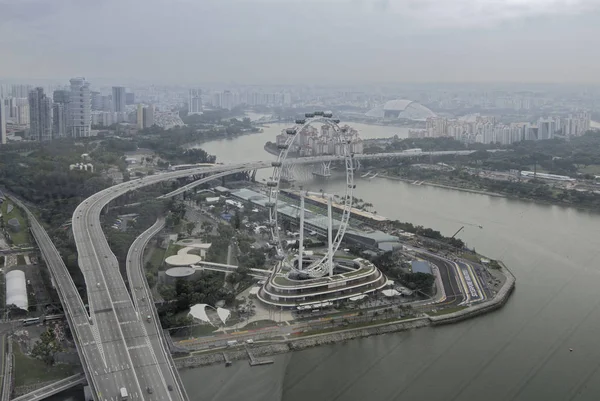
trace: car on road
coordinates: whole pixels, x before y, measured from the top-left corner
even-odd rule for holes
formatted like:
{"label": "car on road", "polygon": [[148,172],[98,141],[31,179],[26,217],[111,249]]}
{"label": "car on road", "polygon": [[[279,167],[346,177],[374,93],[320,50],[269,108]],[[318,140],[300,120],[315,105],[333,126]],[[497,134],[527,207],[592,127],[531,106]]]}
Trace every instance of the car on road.
{"label": "car on road", "polygon": [[148,394],[152,394],[153,392],[152,388],[151,387],[147,387],[147,390]]}
{"label": "car on road", "polygon": [[171,391],[173,390],[173,386],[170,384],[168,385],[167,386],[168,390]]}

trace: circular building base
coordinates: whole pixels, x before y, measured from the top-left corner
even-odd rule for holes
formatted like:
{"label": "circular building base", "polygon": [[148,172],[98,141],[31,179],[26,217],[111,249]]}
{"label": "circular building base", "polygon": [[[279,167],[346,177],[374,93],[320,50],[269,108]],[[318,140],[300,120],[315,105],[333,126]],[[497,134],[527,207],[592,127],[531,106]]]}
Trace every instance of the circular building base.
{"label": "circular building base", "polygon": [[354,269],[348,272],[324,277],[299,280],[291,279],[286,273],[278,273],[268,279],[258,292],[257,296],[263,303],[273,306],[294,309],[302,309],[307,307],[323,305],[357,296],[374,292],[384,287],[387,281],[386,277],[368,260],[358,258],[351,261],[344,261],[352,263]]}

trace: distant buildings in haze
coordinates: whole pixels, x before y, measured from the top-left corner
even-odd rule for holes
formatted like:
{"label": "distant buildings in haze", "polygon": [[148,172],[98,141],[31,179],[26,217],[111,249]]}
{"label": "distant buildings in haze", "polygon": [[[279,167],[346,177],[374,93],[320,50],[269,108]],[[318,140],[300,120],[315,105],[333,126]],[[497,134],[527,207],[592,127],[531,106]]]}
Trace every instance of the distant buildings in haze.
{"label": "distant buildings in haze", "polygon": [[69,91],[65,90],[56,90],[53,94],[53,138],[60,138],[68,136],[69,109],[70,95]]}
{"label": "distant buildings in haze", "polygon": [[7,140],[6,130],[7,110],[4,99],[0,98],[0,144],[6,144]]}
{"label": "distant buildings in haze", "polygon": [[112,87],[112,111],[116,113],[125,112],[126,100],[126,92],[125,87],[120,86]]}
{"label": "distant buildings in haze", "polygon": [[202,91],[199,89],[190,89],[189,91],[188,110],[188,114],[202,114]]}
{"label": "distant buildings in haze", "polygon": [[540,118],[537,123],[521,122],[506,124],[497,122],[495,117],[477,115],[473,118],[465,119],[451,119],[444,117],[431,117],[426,120],[426,128],[422,130],[409,130],[409,138],[442,137],[451,137],[466,143],[499,143],[505,145],[525,140],[544,140],[559,137],[567,137],[580,136],[590,129],[591,117],[590,112],[581,112],[574,114],[570,114],[566,117],[558,117]]}
{"label": "distant buildings in haze", "polygon": [[82,77],[70,79],[70,91],[69,116],[69,130],[70,136],[74,138],[85,137],[89,137],[91,134],[91,123],[92,119],[91,108],[92,103],[91,98],[90,84]]}
{"label": "distant buildings in haze", "polygon": [[47,141],[52,139],[52,100],[48,98],[41,87],[38,87],[29,92],[28,96],[30,115],[30,128],[29,137],[35,140],[42,141]]}

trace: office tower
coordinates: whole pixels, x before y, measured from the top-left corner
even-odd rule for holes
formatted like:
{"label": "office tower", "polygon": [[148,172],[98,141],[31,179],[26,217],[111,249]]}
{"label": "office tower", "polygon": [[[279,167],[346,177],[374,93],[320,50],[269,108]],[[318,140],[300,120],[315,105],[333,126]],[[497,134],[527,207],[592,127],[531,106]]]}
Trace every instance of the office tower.
{"label": "office tower", "polygon": [[69,111],[69,118],[68,123],[70,136],[75,138],[82,137],[89,137],[91,134],[91,99],[90,84],[82,77],[70,79],[70,102],[68,107]]}
{"label": "office tower", "polygon": [[126,93],[126,105],[133,105],[135,102],[135,94],[133,93]]}
{"label": "office tower", "polygon": [[104,101],[103,97],[100,92],[93,91],[92,93],[91,91],[91,110],[94,111],[99,111],[103,110],[103,101]]}
{"label": "office tower", "polygon": [[40,141],[47,141],[52,139],[52,101],[44,94],[44,90],[40,87],[35,87],[29,94],[30,128],[30,138]]}
{"label": "office tower", "polygon": [[126,96],[125,87],[119,87],[112,87],[112,110],[110,111],[117,112],[124,112],[126,103]]}
{"label": "office tower", "polygon": [[148,128],[153,126],[154,124],[154,107],[153,105],[149,105],[149,106],[144,108],[143,111],[143,128]]}
{"label": "office tower", "polygon": [[142,129],[144,128],[143,113],[143,106],[142,104],[138,104],[137,111],[137,127],[138,129]]}
{"label": "office tower", "polygon": [[[29,126],[30,124],[30,110],[28,102],[23,104],[17,104],[14,119],[18,125],[25,126]],[[23,100],[28,101],[28,98]]]}
{"label": "office tower", "polygon": [[229,90],[227,90],[223,92],[221,103],[222,103],[221,106],[224,110],[225,109],[231,110],[234,106],[234,102],[233,95]]}
{"label": "office tower", "polygon": [[60,138],[68,136],[68,124],[69,118],[68,109],[68,105],[70,101],[70,95],[69,91],[65,90],[57,90],[53,92],[53,134],[54,138]]}
{"label": "office tower", "polygon": [[200,89],[190,89],[189,91],[188,114],[202,114],[202,104],[201,95],[202,93]]}
{"label": "office tower", "polygon": [[4,99],[0,98],[0,144],[6,144],[7,140],[6,139],[6,128],[7,106],[6,108]]}
{"label": "office tower", "polygon": [[19,98],[27,98],[29,93],[32,88],[31,85],[12,85],[12,89],[11,91],[12,97]]}

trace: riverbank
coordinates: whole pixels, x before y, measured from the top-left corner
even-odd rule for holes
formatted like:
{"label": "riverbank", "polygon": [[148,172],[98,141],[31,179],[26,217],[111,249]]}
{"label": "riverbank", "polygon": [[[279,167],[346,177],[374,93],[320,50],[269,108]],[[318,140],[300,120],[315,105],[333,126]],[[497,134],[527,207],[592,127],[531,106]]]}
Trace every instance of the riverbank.
{"label": "riverbank", "polygon": [[435,183],[427,181],[422,181],[394,176],[390,176],[385,174],[379,174],[378,177],[379,177],[391,180],[400,181],[406,182],[411,184],[415,182],[419,182],[418,186],[419,185],[423,185],[436,187],[441,188],[461,191],[471,193],[480,194],[497,197],[501,197],[508,198],[508,196],[503,194],[482,190],[477,190],[448,185]]}
{"label": "riverbank", "polygon": [[[483,314],[492,312],[504,306],[515,288],[516,278],[504,264],[500,262],[501,273],[506,276],[505,282],[493,299],[475,305],[469,306],[452,313],[433,315],[424,314],[419,317],[375,324],[365,327],[346,329],[324,333],[308,335],[289,339],[274,340],[261,342],[257,341],[251,346],[250,351],[254,357],[265,357],[293,351],[297,351],[319,346],[361,338],[410,330],[428,326],[437,326],[457,323]],[[237,347],[209,351],[175,359],[177,369],[186,369],[216,364],[225,363],[225,352],[228,360],[247,360],[249,356],[245,347]]]}
{"label": "riverbank", "polygon": [[572,208],[583,211],[590,212],[598,212],[598,207],[579,205],[568,202],[553,201],[534,198],[517,196],[484,190],[478,190],[456,186],[453,186],[445,184],[441,184],[429,181],[422,181],[413,179],[409,179],[397,176],[390,176],[386,174],[379,174],[378,172],[377,178],[383,178],[391,180],[405,182],[411,184],[415,182],[420,183],[414,185],[423,185],[453,190],[470,193],[486,195],[494,197],[499,197],[509,199],[524,201],[545,205],[552,205]]}

